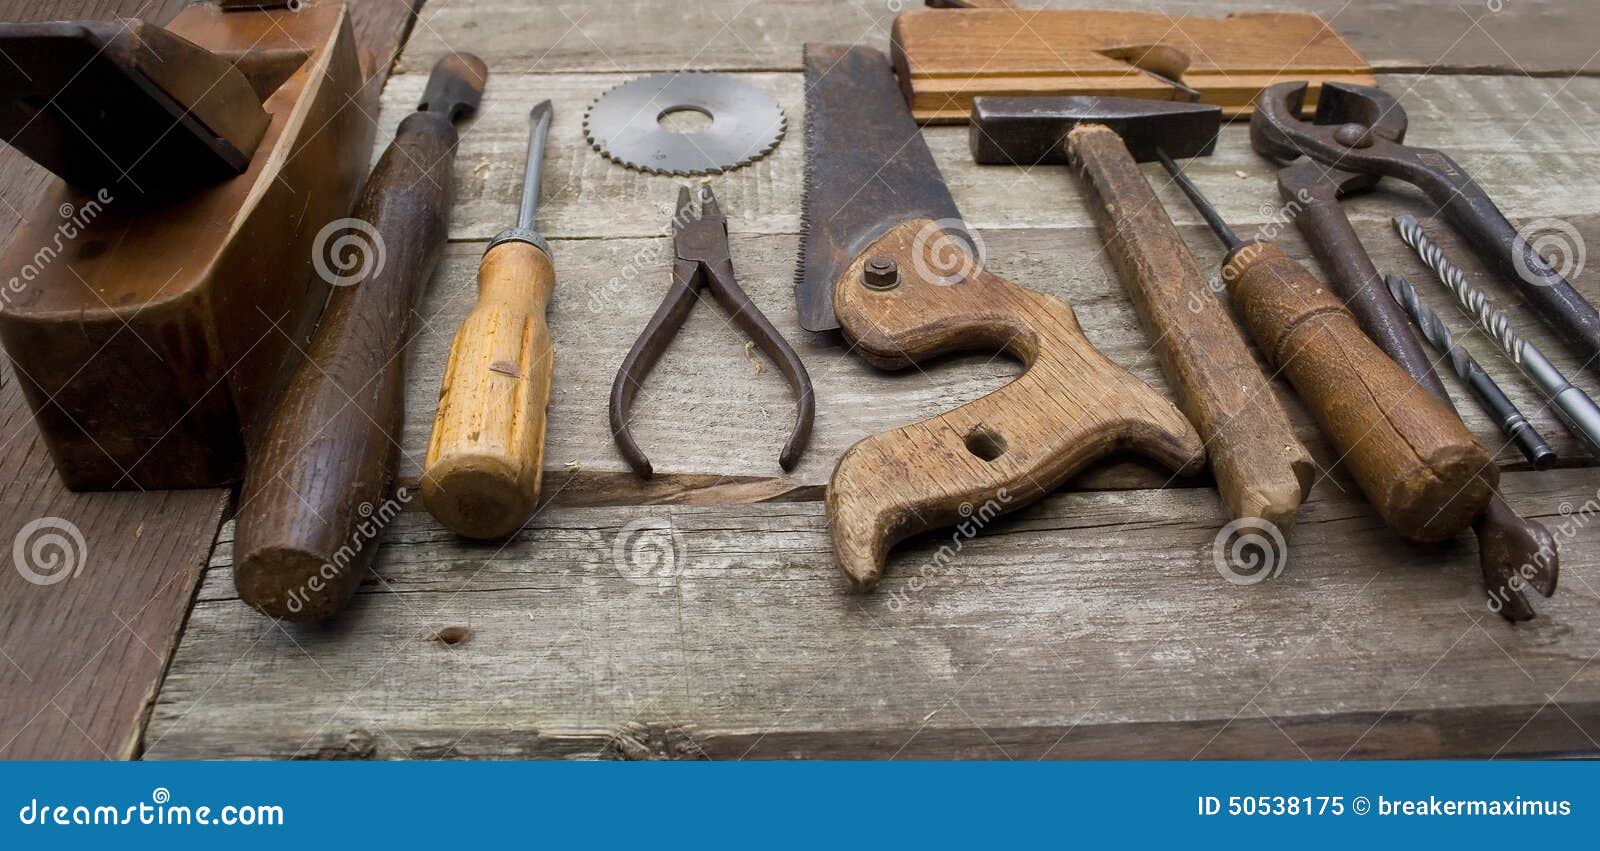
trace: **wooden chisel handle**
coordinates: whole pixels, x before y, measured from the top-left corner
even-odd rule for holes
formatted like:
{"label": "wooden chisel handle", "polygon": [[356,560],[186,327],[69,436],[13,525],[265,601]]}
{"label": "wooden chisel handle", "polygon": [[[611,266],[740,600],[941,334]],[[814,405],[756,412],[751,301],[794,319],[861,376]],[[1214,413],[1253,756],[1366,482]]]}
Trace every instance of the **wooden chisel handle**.
{"label": "wooden chisel handle", "polygon": [[[407,498],[403,492],[389,498],[403,415],[404,356],[409,316],[437,264],[446,240],[452,165],[458,137],[451,118],[476,106],[415,112],[405,118],[366,183],[351,218],[355,235],[332,242],[333,264],[345,271],[360,262],[356,276],[341,280],[252,457],[238,510],[234,571],[240,597],[268,616],[301,621],[321,621],[342,610],[367,572],[382,531]],[[467,95],[480,91],[488,73],[478,58],[459,54],[442,59],[430,82],[456,83]]]}
{"label": "wooden chisel handle", "polygon": [[552,378],[553,350],[544,313],[555,283],[552,261],[545,250],[527,241],[505,240],[489,248],[478,269],[478,302],[456,334],[446,370],[422,479],[423,502],[434,517],[457,534],[477,538],[497,538],[515,533],[536,509],[540,487],[547,406]]}
{"label": "wooden chisel handle", "polygon": [[1289,531],[1313,479],[1316,465],[1296,434],[1246,341],[1200,272],[1182,238],[1118,133],[1106,126],[1090,124],[1077,127],[1068,135],[1067,148],[1076,170],[1096,192],[1095,214],[1120,278],[1152,338],[1179,405],[1203,437],[1220,492],[1232,518],[1259,517]]}
{"label": "wooden chisel handle", "polygon": [[1235,251],[1223,267],[1223,278],[1244,321],[1260,347],[1293,384],[1369,500],[1391,528],[1414,541],[1440,541],[1461,532],[1482,514],[1499,478],[1488,451],[1445,404],[1409,376],[1362,332],[1350,311],[1300,265],[1269,243],[1249,243]]}

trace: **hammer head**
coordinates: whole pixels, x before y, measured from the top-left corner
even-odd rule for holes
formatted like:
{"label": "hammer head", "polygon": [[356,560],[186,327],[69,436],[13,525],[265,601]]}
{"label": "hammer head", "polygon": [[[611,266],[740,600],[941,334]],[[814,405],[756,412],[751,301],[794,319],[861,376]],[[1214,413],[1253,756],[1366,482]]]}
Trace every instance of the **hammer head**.
{"label": "hammer head", "polygon": [[1079,124],[1105,125],[1121,136],[1136,161],[1156,160],[1158,148],[1176,159],[1211,154],[1221,126],[1221,107],[1204,104],[1115,97],[1070,96],[1062,97],[979,97],[974,99],[968,141],[975,162],[982,164],[1067,164],[1066,135]]}

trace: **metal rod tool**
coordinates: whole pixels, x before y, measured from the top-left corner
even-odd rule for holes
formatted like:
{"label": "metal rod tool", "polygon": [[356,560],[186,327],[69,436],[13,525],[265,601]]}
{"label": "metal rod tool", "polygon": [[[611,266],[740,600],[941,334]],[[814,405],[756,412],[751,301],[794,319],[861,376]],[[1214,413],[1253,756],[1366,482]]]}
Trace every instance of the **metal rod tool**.
{"label": "metal rod tool", "polygon": [[1410,283],[1395,275],[1386,275],[1385,281],[1391,295],[1413,320],[1427,342],[1446,356],[1451,367],[1509,439],[1515,443],[1536,469],[1547,469],[1556,459],[1556,453],[1493,380],[1464,348],[1456,344],[1450,331],[1437,314],[1421,302]]}
{"label": "metal rod tool", "polygon": [[1248,342],[1207,279],[1138,164],[1156,158],[1156,151],[1183,157],[1211,154],[1220,129],[1221,111],[1217,106],[1113,97],[978,97],[973,100],[969,144],[976,163],[1014,165],[1069,164],[1092,190],[1092,205],[1109,258],[1152,340],[1177,403],[1206,442],[1208,459],[1225,506],[1233,518],[1261,518],[1288,532],[1316,474],[1315,462],[1298,438]]}
{"label": "metal rod tool", "polygon": [[1600,410],[1590,398],[1575,386],[1531,343],[1525,340],[1514,331],[1507,316],[1490,302],[1484,293],[1467,283],[1463,272],[1444,256],[1442,249],[1428,237],[1417,220],[1408,214],[1393,218],[1394,223],[1402,238],[1435,273],[1440,282],[1452,293],[1459,304],[1529,380],[1550,398],[1550,402],[1574,435],[1578,437],[1595,457],[1600,458]]}
{"label": "metal rod tool", "polygon": [[1489,453],[1448,405],[1412,379],[1363,332],[1348,309],[1303,267],[1269,242],[1246,242],[1237,236],[1171,158],[1158,152],[1161,161],[1228,249],[1221,275],[1244,323],[1269,361],[1287,376],[1371,504],[1395,532],[1420,542],[1440,541],[1457,534],[1481,516],[1493,496],[1499,473]]}
{"label": "metal rod tool", "polygon": [[513,534],[523,526],[538,505],[554,352],[544,314],[556,280],[547,242],[532,229],[538,204],[543,155],[553,111],[548,99],[535,105],[530,112],[530,135],[517,225],[494,236],[481,260],[477,273],[478,301],[455,335],[446,369],[421,481],[422,498],[430,513],[453,532],[472,538],[499,538]]}

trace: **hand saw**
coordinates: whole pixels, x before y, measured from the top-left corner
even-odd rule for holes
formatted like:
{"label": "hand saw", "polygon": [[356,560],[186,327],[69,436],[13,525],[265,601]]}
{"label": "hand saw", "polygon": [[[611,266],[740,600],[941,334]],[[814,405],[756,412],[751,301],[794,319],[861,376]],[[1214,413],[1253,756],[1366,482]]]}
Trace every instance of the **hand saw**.
{"label": "hand saw", "polygon": [[935,355],[975,348],[1005,351],[1023,362],[1026,371],[1008,386],[939,416],[866,438],[844,452],[827,486],[827,512],[835,556],[854,588],[868,591],[877,584],[890,546],[920,531],[962,523],[962,534],[976,534],[993,516],[1034,502],[1098,457],[1131,449],[1184,474],[1197,471],[1204,463],[1204,446],[1192,426],[1171,403],[1091,347],[1066,300],[1015,285],[987,271],[898,88],[886,56],[868,47],[806,45],[804,62],[807,102],[806,171],[801,258],[796,294],[803,327],[816,332],[840,328],[857,354],[882,369],[903,368]]}

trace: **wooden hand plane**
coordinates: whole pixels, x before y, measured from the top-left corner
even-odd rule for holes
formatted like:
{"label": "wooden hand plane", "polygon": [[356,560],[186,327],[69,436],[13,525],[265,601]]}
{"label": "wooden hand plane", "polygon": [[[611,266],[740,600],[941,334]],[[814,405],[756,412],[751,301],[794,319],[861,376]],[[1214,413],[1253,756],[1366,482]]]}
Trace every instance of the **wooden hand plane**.
{"label": "wooden hand plane", "polygon": [[376,127],[353,103],[365,82],[345,6],[333,1],[303,8],[224,9],[213,5],[191,5],[164,27],[146,21],[0,24],[0,137],[57,176],[14,233],[0,261],[0,338],[61,476],[72,490],[222,486],[242,477],[246,448],[327,300],[331,275],[318,275],[317,251],[327,248],[329,226],[348,214],[367,165]]}

